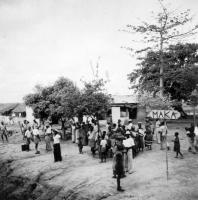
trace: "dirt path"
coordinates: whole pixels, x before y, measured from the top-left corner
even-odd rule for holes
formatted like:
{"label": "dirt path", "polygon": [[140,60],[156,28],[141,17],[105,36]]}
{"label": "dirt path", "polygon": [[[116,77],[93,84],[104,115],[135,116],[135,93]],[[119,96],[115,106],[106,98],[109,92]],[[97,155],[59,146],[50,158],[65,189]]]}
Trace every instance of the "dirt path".
{"label": "dirt path", "polygon": [[[198,180],[198,175],[197,171],[198,165],[198,155],[191,154],[186,151],[187,146],[184,134],[182,132],[181,139],[185,159],[175,159],[173,150],[168,152],[169,162],[169,179],[167,182],[166,177],[165,151],[160,151],[157,144],[153,144],[153,150],[140,153],[134,161],[134,173],[121,180],[121,184],[126,191],[123,193],[116,192],[116,180],[112,178],[112,163],[111,159],[101,164],[97,158],[92,158],[89,147],[85,147],[83,155],[78,154],[77,146],[69,141],[62,144],[62,151],[63,161],[58,163],[54,163],[52,153],[46,153],[44,143],[40,147],[41,155],[35,155],[34,150],[27,152],[21,152],[20,146],[21,144],[21,138],[17,136],[12,136],[10,143],[6,144],[0,143],[0,154],[2,162],[7,162],[0,166],[1,172],[1,189],[0,196],[4,195],[5,199],[33,199],[42,200],[51,199],[55,200],[70,199],[76,199],[83,200],[94,199],[98,200],[102,199],[111,200],[169,200],[198,200],[198,194],[197,188]],[[31,147],[33,149],[33,143]]]}

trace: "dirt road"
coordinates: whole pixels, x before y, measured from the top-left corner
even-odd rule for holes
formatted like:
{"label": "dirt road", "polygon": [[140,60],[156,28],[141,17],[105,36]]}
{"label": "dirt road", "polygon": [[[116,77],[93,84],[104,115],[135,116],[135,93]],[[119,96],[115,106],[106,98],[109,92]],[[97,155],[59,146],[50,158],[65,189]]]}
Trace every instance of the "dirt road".
{"label": "dirt road", "polygon": [[[20,135],[16,134],[10,138],[9,144],[0,142],[0,149],[1,163],[0,172],[1,170],[0,189],[0,199],[21,199],[54,200],[73,199],[86,200],[90,199],[123,200],[183,200],[198,200],[198,194],[197,188],[198,182],[198,175],[197,171],[198,165],[198,154],[193,155],[187,151],[186,137],[182,129],[180,130],[181,146],[184,153],[184,159],[175,159],[175,154],[172,150],[168,152],[169,162],[169,180],[166,179],[165,151],[161,151],[159,146],[156,144],[153,145],[153,150],[141,153],[134,160],[134,173],[129,175],[125,178],[121,180],[121,184],[125,190],[124,194],[116,191],[116,180],[112,178],[112,162],[110,158],[106,163],[99,163],[98,158],[92,158],[89,147],[84,147],[84,155],[78,154],[77,146],[70,141],[62,143],[62,151],[63,161],[58,163],[54,163],[52,152],[48,153],[45,152],[45,147],[43,141],[40,147],[41,155],[36,155],[33,149],[34,145],[31,144],[32,151],[28,152],[21,152],[21,146],[22,139]],[[175,130],[171,128],[170,136]],[[171,142],[171,147],[174,145]],[[171,140],[172,136],[168,138]]]}

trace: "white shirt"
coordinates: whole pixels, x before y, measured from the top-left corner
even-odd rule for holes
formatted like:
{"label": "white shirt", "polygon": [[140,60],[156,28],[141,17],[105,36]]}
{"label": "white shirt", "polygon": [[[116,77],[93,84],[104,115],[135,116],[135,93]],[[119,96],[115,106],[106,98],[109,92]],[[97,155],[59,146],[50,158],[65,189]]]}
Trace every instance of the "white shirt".
{"label": "white shirt", "polygon": [[25,133],[25,135],[27,138],[31,138],[31,133],[28,129]]}
{"label": "white shirt", "polygon": [[53,137],[54,143],[55,144],[61,143],[60,142],[60,138],[62,137],[58,134],[57,134]]}
{"label": "white shirt", "polygon": [[51,127],[48,127],[46,130],[46,134],[51,134]]}
{"label": "white shirt", "polygon": [[33,129],[33,134],[34,136],[39,135],[39,130],[37,129]]}
{"label": "white shirt", "polygon": [[160,124],[160,123],[159,119],[156,123],[156,128],[159,128]]}
{"label": "white shirt", "polygon": [[127,129],[131,130],[132,126],[133,128],[133,123],[129,123],[127,127]]}
{"label": "white shirt", "polygon": [[129,138],[125,140],[123,140],[123,145],[127,148],[129,148],[135,145],[133,138]]}
{"label": "white shirt", "polygon": [[107,143],[107,141],[105,140],[101,140],[100,144],[102,147],[106,147]]}
{"label": "white shirt", "polygon": [[164,137],[167,133],[167,127],[164,125],[163,125],[159,127],[159,131],[163,133],[162,134]]}
{"label": "white shirt", "polygon": [[194,131],[195,135],[198,136],[198,126],[195,126]]}

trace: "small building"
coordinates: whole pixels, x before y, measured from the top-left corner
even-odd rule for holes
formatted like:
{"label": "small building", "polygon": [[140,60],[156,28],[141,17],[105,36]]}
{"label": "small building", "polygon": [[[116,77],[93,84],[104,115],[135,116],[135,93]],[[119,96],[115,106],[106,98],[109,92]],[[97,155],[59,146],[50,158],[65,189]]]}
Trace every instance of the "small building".
{"label": "small building", "polygon": [[0,104],[0,121],[3,121],[7,123],[17,123],[26,119],[31,122],[32,122],[34,118],[33,115],[33,110],[25,105],[26,104],[20,103],[3,103],[5,104]]}
{"label": "small building", "polygon": [[12,111],[12,116],[15,117],[20,117],[25,118],[26,116],[26,108],[25,104],[19,103]]}
{"label": "small building", "polygon": [[128,122],[131,119],[137,119],[138,113],[138,103],[137,96],[135,95],[113,95],[112,97],[111,110],[111,114],[110,112],[111,118],[113,123],[117,123],[119,119],[124,123]]}

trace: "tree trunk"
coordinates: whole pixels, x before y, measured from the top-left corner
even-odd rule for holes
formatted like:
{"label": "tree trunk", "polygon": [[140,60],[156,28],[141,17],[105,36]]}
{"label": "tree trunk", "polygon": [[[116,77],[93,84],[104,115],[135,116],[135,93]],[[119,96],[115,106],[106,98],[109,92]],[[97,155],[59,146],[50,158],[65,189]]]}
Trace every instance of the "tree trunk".
{"label": "tree trunk", "polygon": [[61,120],[61,124],[62,134],[62,139],[66,139],[66,133],[65,124],[65,120]]}
{"label": "tree trunk", "polygon": [[160,47],[160,97],[163,97],[164,89],[164,81],[163,77],[164,67],[163,52],[163,39],[161,36]]}

